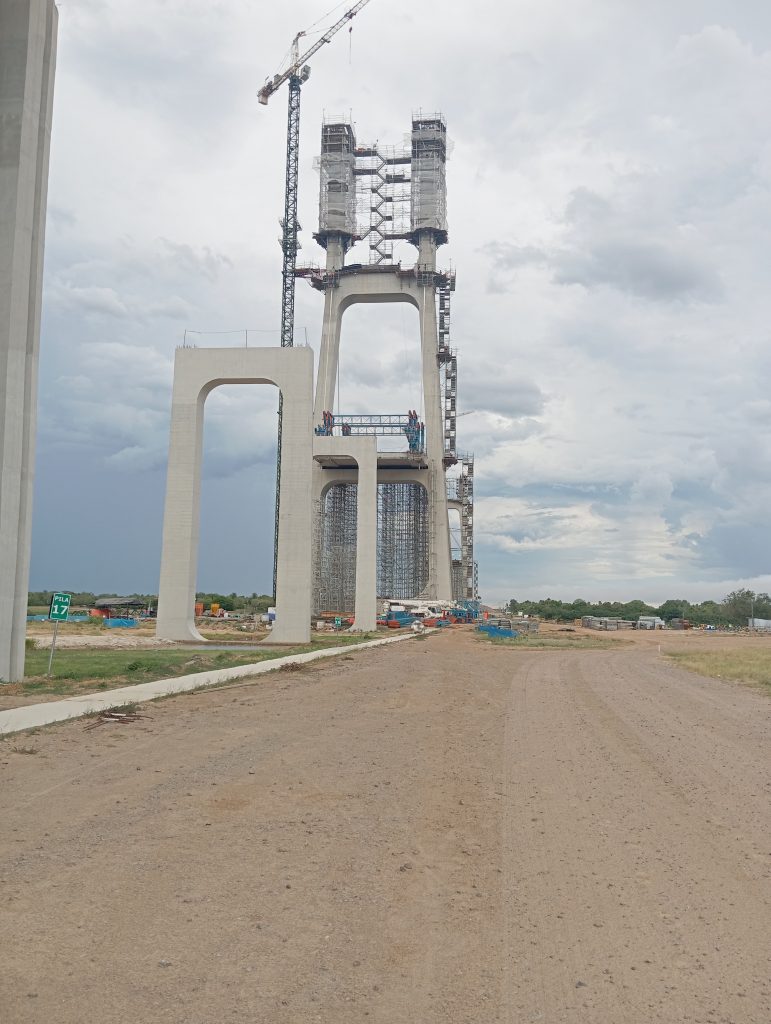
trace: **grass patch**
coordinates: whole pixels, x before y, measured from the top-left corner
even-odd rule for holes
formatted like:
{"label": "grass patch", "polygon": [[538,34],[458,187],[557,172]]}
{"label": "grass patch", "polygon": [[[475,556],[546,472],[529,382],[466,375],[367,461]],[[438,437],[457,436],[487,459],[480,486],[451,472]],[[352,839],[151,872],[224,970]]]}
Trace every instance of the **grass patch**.
{"label": "grass patch", "polygon": [[46,649],[27,651],[24,682],[16,685],[15,693],[49,695],[62,697],[213,670],[259,663],[267,660],[335,647],[358,644],[374,638],[371,633],[352,636],[336,636],[314,639],[309,645],[244,651],[159,649],[147,650],[65,649],[55,652],[52,677],[45,677],[49,653]]}
{"label": "grass patch", "polygon": [[685,669],[707,676],[748,683],[765,688],[771,694],[771,650],[750,649],[741,651],[677,652],[665,652],[666,656]]}

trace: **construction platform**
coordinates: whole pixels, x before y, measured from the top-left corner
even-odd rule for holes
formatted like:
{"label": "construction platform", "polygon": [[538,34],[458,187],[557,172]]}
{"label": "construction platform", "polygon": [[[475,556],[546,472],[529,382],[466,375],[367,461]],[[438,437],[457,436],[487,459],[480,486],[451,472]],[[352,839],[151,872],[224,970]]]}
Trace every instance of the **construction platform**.
{"label": "construction platform", "polygon": [[[379,452],[377,459],[378,470],[395,469],[428,469],[428,462],[426,454],[422,452]],[[354,458],[349,456],[327,455],[320,455],[316,454],[313,459],[324,469],[357,468],[357,464]]]}

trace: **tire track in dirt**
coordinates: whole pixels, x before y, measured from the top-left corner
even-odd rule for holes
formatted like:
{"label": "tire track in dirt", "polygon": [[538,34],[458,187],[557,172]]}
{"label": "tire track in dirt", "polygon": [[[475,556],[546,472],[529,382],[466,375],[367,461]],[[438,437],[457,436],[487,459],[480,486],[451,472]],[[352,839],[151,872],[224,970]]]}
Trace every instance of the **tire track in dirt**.
{"label": "tire track in dirt", "polygon": [[147,1024],[363,1024],[531,1024],[769,1024],[766,862],[756,857],[769,847],[763,729],[758,694],[685,675],[652,656],[631,651],[528,650],[494,647],[461,630],[423,641],[355,654],[322,667],[266,677],[252,687],[180,697],[154,706],[148,722],[87,732],[74,722],[34,736],[38,757],[0,757],[0,872],[4,886],[0,933],[5,952],[1,1006],[12,1024],[123,1024],[129,1017]]}

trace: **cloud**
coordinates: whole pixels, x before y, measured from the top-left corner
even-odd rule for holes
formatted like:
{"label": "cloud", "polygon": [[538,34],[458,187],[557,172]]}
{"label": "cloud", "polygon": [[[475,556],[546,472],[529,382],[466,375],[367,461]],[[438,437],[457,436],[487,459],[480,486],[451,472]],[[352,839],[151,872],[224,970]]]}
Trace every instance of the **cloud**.
{"label": "cloud", "polygon": [[611,239],[566,251],[556,260],[555,279],[559,284],[581,284],[587,287],[604,284],[643,298],[666,301],[684,298],[700,298],[711,302],[720,297],[721,289],[719,277],[714,268],[682,247],[647,241],[618,238]]}
{"label": "cloud", "polygon": [[[769,579],[771,554],[764,542],[771,470],[763,441],[771,418],[767,383],[771,370],[766,271],[770,225],[771,135],[765,108],[771,84],[771,23],[765,6],[717,0],[641,5],[579,0],[568,21],[558,0],[504,6],[485,0],[473,9],[451,0],[438,23],[430,6],[396,0],[387,18],[372,4],[356,20],[348,58],[344,34],[313,58],[313,77],[303,93],[299,200],[304,262],[324,263],[313,236],[319,183],[312,166],[324,111],[353,110],[360,139],[399,143],[415,107],[444,110],[455,147],[448,169],[450,244],[439,251],[440,264],[458,269],[450,337],[459,354],[459,447],[476,451],[477,547],[483,595],[622,597],[721,596],[738,580]],[[255,90],[277,67],[298,27],[320,16],[309,0],[267,19],[260,4],[81,0],[61,7],[53,137],[40,372],[39,439],[33,585],[49,586],[47,572],[76,573],[93,541],[92,508],[108,508],[112,528],[136,539],[122,551],[100,550],[104,588],[155,586],[174,352],[187,331],[249,333],[249,344],[276,344],[280,317],[281,269],[277,222],[284,208],[285,97],[259,108]],[[230,591],[269,587],[276,394],[271,389],[215,392],[207,404],[202,568]],[[374,306],[345,316],[340,371],[340,411],[396,412],[424,406],[414,311]],[[297,282],[295,335],[318,351],[324,297]],[[73,507],[72,563],[45,546],[55,520],[55,495],[66,490]],[[203,333],[199,344],[241,345],[241,333]],[[131,495],[142,510],[142,531],[131,534]],[[404,69],[379,89],[396,51]],[[415,250],[398,242],[395,255],[410,266]],[[426,60],[426,38],[442,60]],[[224,507],[234,528],[220,530]]]}
{"label": "cloud", "polygon": [[232,269],[233,264],[230,258],[223,253],[214,251],[208,246],[204,246],[197,250],[190,245],[185,243],[174,242],[166,238],[161,238],[160,242],[169,258],[176,264],[177,269],[185,273],[203,277],[212,282],[217,282],[222,269]]}
{"label": "cloud", "polygon": [[[506,418],[517,419],[541,415],[545,410],[546,399],[539,387],[531,380],[525,379],[513,369],[505,368],[496,373],[490,369],[485,371],[477,365],[472,364],[468,367],[462,366],[463,393],[463,407],[470,406],[485,412],[496,413]],[[468,378],[463,370],[471,371]]]}
{"label": "cloud", "polygon": [[666,302],[692,299],[715,303],[722,298],[723,290],[719,272],[698,249],[696,237],[689,239],[686,232],[659,229],[655,237],[638,226],[624,225],[608,203],[599,196],[582,189],[573,194],[566,208],[564,222],[567,228],[563,245],[550,250],[533,246],[522,246],[497,242],[486,247],[487,254],[494,262],[494,272],[490,279],[491,290],[500,292],[506,289],[505,281],[522,268],[533,266],[544,268],[557,284],[580,285],[589,288],[608,286],[643,299]]}
{"label": "cloud", "polygon": [[146,315],[150,317],[161,317],[180,320],[189,322],[193,314],[193,308],[189,302],[178,296],[171,296],[167,299],[153,304],[146,311]]}
{"label": "cloud", "polygon": [[85,314],[94,314],[122,319],[130,315],[127,306],[114,289],[107,287],[77,287],[64,282],[51,295],[49,301],[54,304],[59,304],[65,308]]}

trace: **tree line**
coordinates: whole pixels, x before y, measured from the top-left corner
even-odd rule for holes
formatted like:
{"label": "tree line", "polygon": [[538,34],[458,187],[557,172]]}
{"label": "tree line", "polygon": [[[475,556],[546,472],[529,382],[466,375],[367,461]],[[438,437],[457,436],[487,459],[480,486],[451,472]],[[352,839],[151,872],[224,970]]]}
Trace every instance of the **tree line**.
{"label": "tree line", "polygon": [[[253,594],[249,596],[232,593],[228,595],[204,592],[197,592],[195,601],[202,602],[207,609],[212,603],[216,603],[225,611],[249,614],[262,613],[275,603],[272,596]],[[95,594],[91,592],[72,592],[72,608],[94,608],[96,600],[118,596],[114,594]],[[49,607],[54,591],[30,591],[28,595],[28,608]],[[120,596],[136,598],[152,609],[157,607],[157,594],[131,594]]]}
{"label": "tree line", "polygon": [[542,619],[568,621],[590,615],[600,617],[612,617],[636,621],[640,616],[657,615],[665,621],[677,618],[687,619],[693,625],[705,625],[746,627],[750,617],[761,619],[771,619],[771,597],[766,593],[756,593],[747,589],[739,589],[728,594],[719,602],[709,600],[699,603],[692,603],[684,599],[669,599],[656,607],[639,599],[626,602],[591,602],[581,599],[570,602],[565,602],[549,598],[537,601],[519,601],[512,599],[508,604],[508,613],[535,615]]}

